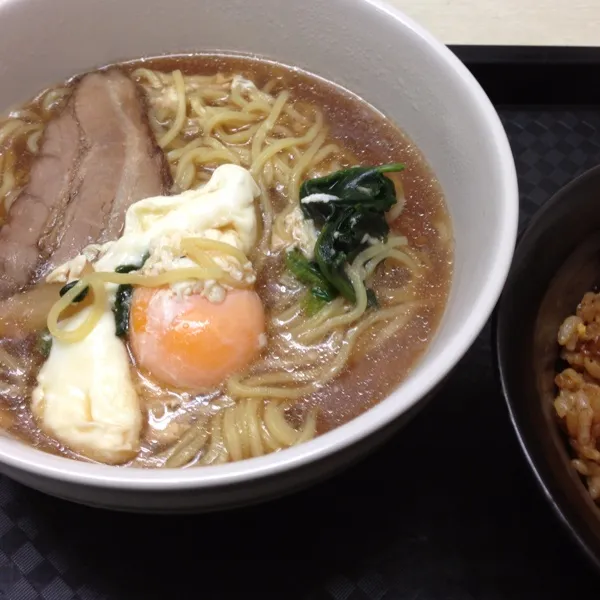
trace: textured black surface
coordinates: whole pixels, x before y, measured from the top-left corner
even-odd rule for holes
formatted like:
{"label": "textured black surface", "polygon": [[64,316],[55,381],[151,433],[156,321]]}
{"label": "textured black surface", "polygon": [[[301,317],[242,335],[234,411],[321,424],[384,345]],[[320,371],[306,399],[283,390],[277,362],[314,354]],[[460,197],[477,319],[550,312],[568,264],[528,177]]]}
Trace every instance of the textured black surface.
{"label": "textured black surface", "polygon": [[[576,598],[597,583],[597,577],[571,542],[539,492],[518,447],[492,369],[488,327],[434,401],[385,447],[342,475],[308,491],[277,502],[235,512],[191,517],[160,517],[117,514],[86,508],[49,498],[0,478],[0,598],[11,600],[129,600],[134,598],[209,599],[256,597],[283,600],[491,600]],[[561,185],[600,161],[600,109],[568,111],[530,110],[500,110],[517,160],[521,190],[521,226]]]}

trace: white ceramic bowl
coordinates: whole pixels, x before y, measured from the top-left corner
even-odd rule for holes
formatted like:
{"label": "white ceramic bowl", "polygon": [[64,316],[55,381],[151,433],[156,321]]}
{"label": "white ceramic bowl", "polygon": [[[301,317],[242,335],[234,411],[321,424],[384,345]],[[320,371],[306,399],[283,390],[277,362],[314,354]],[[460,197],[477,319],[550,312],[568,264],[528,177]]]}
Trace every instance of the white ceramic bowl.
{"label": "white ceramic bowl", "polygon": [[88,504],[128,510],[166,512],[216,509],[256,501],[292,491],[338,470],[390,435],[436,387],[463,356],[488,319],[503,286],[513,252],[517,229],[518,197],[515,170],[509,144],[495,110],[472,76],[448,49],[399,12],[375,0],[304,0],[298,3],[275,0],[55,0],[0,0],[0,108],[25,100],[44,87],[94,67],[121,60],[170,53],[216,50],[252,53],[306,69],[346,87],[364,98],[401,126],[421,148],[443,186],[453,221],[456,242],[455,271],[451,295],[440,330],[423,360],[405,382],[384,401],[351,422],[312,441],[280,453],[221,466],[183,470],[138,470],[86,464],[46,454],[13,440],[0,437],[0,470],[13,479],[50,494]]}

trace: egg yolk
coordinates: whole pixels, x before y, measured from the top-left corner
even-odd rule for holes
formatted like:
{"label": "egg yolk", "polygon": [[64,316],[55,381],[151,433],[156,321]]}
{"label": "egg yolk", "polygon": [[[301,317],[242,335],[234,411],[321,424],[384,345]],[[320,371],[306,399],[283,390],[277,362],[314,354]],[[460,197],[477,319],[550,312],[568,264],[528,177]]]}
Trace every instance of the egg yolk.
{"label": "egg yolk", "polygon": [[222,303],[213,303],[199,294],[177,299],[168,289],[154,289],[139,287],[134,292],[130,316],[130,345],[137,363],[159,381],[173,387],[194,390],[215,387],[224,381],[230,374],[242,370],[252,362],[259,353],[265,330],[264,308],[256,292],[245,290],[230,290]]}

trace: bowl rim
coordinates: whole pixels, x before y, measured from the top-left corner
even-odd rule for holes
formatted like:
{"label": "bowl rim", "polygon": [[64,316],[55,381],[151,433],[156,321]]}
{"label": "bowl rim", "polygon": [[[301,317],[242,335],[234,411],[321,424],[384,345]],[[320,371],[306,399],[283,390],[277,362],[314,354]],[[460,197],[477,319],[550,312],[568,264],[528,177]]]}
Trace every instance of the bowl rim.
{"label": "bowl rim", "polygon": [[409,31],[443,60],[448,71],[461,81],[481,111],[491,137],[495,140],[501,186],[499,193],[503,201],[501,215],[496,227],[500,229],[499,241],[493,255],[490,275],[480,289],[469,317],[461,323],[457,332],[441,351],[427,371],[408,379],[386,398],[370,409],[346,423],[314,439],[280,452],[236,462],[199,469],[124,469],[106,465],[86,463],[58,456],[47,454],[11,439],[0,437],[0,464],[35,477],[48,478],[72,484],[114,489],[167,491],[228,486],[273,476],[302,467],[335,454],[371,435],[408,411],[425,397],[446,377],[467,351],[481,331],[492,313],[509,272],[516,241],[518,222],[518,186],[515,166],[509,142],[499,117],[490,100],[474,77],[457,57],[443,44],[403,13],[383,0],[359,0],[364,4],[392,19],[398,27]]}
{"label": "bowl rim", "polygon": [[[518,411],[516,401],[511,395],[507,381],[502,336],[501,331],[507,328],[502,324],[509,309],[506,303],[511,285],[516,285],[517,281],[512,282],[510,272],[505,287],[492,316],[492,348],[494,356],[494,369],[496,379],[499,383],[507,408],[510,420],[514,430],[521,450],[540,490],[563,526],[569,533],[592,565],[600,572],[600,554],[594,551],[591,546],[573,523],[576,512],[565,498],[557,497],[553,490],[557,485],[549,474],[544,476],[541,464],[545,459],[541,457],[536,457],[530,446],[527,435],[523,430],[522,419]],[[513,265],[519,263],[520,255],[530,236],[534,234],[547,215],[553,212],[573,190],[589,179],[600,178],[600,164],[585,171],[560,188],[555,194],[536,211],[520,235],[515,249]]]}

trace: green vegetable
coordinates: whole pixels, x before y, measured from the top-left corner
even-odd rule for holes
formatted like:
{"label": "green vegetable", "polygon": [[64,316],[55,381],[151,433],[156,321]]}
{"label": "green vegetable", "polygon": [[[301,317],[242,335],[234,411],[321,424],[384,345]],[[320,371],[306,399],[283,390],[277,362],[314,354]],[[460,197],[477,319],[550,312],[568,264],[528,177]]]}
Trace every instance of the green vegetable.
{"label": "green vegetable", "polygon": [[[315,263],[308,263],[311,267],[300,270],[296,257],[293,261],[296,270],[288,263],[288,267],[299,280],[315,289],[324,289],[328,283],[328,297],[321,299],[329,301],[339,294],[351,302],[356,302],[354,289],[346,273],[346,267],[372,239],[385,239],[390,230],[384,214],[397,202],[394,182],[383,174],[390,172],[398,172],[404,170],[404,165],[396,163],[378,167],[354,167],[338,171],[326,176],[305,181],[300,189],[300,204],[305,217],[313,220],[316,226],[321,228],[315,247]],[[368,290],[369,306],[376,306],[376,299],[372,290]],[[314,194],[326,195],[310,198]]]}
{"label": "green vegetable", "polygon": [[118,266],[115,270],[116,274],[117,273],[125,274],[139,269],[141,267],[138,265],[134,265],[130,264],[128,265],[124,265]]}
{"label": "green vegetable", "polygon": [[[310,179],[303,182],[300,191],[301,208],[306,217],[314,220],[317,226],[321,225],[327,220],[338,215],[347,208],[356,208],[362,211],[369,210],[382,216],[396,203],[396,194],[393,181],[383,174],[390,172],[400,172],[406,167],[399,162],[377,167],[366,167],[358,166],[340,170],[323,177]],[[313,194],[324,194],[337,197],[328,201],[303,202],[301,200]]]}
{"label": "green vegetable", "polygon": [[[89,286],[86,286],[80,293],[76,295],[72,302],[74,303],[78,303],[84,300],[87,295],[89,291]],[[62,287],[59,293],[61,297],[63,296],[77,284],[79,280],[75,280]]]}
{"label": "green vegetable", "polygon": [[295,277],[302,283],[310,287],[311,294],[314,298],[322,300],[326,303],[334,299],[337,295],[335,288],[331,286],[319,269],[317,263],[310,261],[298,250],[294,249],[286,254],[286,266]]}
{"label": "green vegetable", "polygon": [[[112,309],[115,320],[116,332],[117,337],[124,337],[128,334],[130,312],[133,293],[133,286],[129,284],[122,284],[118,286],[115,296],[115,301]],[[142,258],[140,264],[128,264],[118,266],[115,270],[116,273],[127,273],[141,269],[148,258],[149,254],[147,252]]]}
{"label": "green vegetable", "polygon": [[38,334],[36,342],[36,348],[39,353],[45,358],[49,356],[52,345],[52,337],[48,330],[45,329]]}
{"label": "green vegetable", "polygon": [[116,273],[129,273],[141,269],[149,257],[150,255],[148,251],[143,255],[139,264],[127,264],[118,266],[115,270]]}
{"label": "green vegetable", "polygon": [[308,291],[302,299],[302,307],[306,316],[310,317],[316,314],[326,305],[328,301],[313,295],[312,291]]}
{"label": "green vegetable", "polygon": [[115,332],[118,337],[125,337],[128,332],[130,311],[133,293],[133,286],[128,284],[122,284],[117,288],[113,310],[116,328]]}

